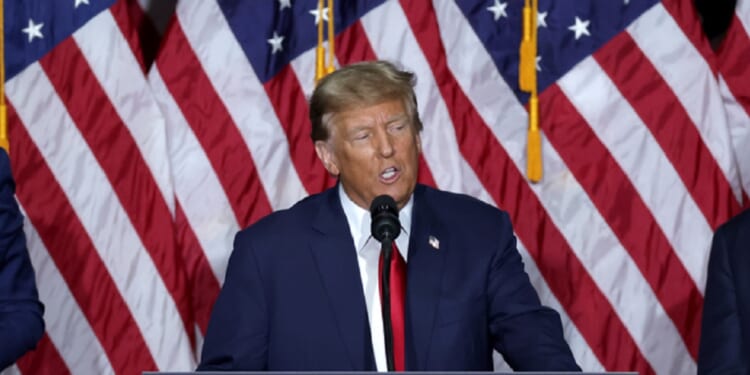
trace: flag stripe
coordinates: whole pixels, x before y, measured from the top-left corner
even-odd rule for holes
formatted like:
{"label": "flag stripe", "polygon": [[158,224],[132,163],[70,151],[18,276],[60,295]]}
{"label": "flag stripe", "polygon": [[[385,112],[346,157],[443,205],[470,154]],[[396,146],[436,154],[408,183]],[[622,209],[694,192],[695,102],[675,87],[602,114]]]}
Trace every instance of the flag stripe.
{"label": "flag stripe", "polygon": [[744,0],[737,0],[736,9],[725,38],[718,52],[721,74],[719,78],[720,88],[727,112],[727,117],[729,122],[730,134],[739,166],[739,173],[743,188],[743,200],[745,208],[750,208],[750,200],[748,196],[750,192],[750,163],[746,162],[750,159],[750,100],[750,85],[748,61],[750,61],[750,1]]}
{"label": "flag stripe", "polygon": [[713,51],[708,43],[701,24],[699,15],[695,6],[692,2],[688,2],[680,0],[661,0],[661,3],[656,5],[653,9],[666,10],[679,28],[681,29],[700,54],[714,76],[717,74],[717,60]]}
{"label": "flag stripe", "polygon": [[[593,56],[647,126],[678,173],[682,181],[707,220],[714,229],[734,214],[739,212],[739,205],[732,192],[732,188],[710,152],[705,145],[693,123],[671,89],[627,33],[623,33],[611,39],[609,48],[598,50]],[[716,181],[712,184],[705,184],[704,181]],[[670,121],[664,121],[664,117],[669,117]]]}
{"label": "flag stripe", "polygon": [[214,303],[220,291],[220,284],[216,276],[212,271],[198,240],[181,207],[178,202],[176,213],[175,224],[177,235],[178,243],[185,259],[184,262],[186,270],[192,277],[190,281],[191,291],[192,305],[196,321],[204,336],[207,329],[211,311]]}
{"label": "flag stripe", "polygon": [[[153,99],[149,85],[137,61],[111,13],[105,11],[92,18],[85,26],[73,34],[76,43],[91,70],[96,77],[107,98],[127,129],[150,172],[171,214],[174,210],[173,187],[171,183],[169,161],[164,158],[166,147],[166,137],[163,117],[156,103]],[[101,48],[102,43],[109,45],[107,49]],[[111,74],[112,70],[119,74]]]}
{"label": "flag stripe", "polygon": [[[162,195],[131,136],[76,44],[73,39],[66,39],[39,61],[79,130],[107,176],[131,222],[156,266],[167,289],[176,303],[176,307],[188,332],[192,332],[192,321],[189,303],[185,298],[185,278],[172,236],[163,234],[173,232],[171,215]],[[112,147],[111,139],[118,139],[117,147]],[[133,186],[133,181],[138,181],[138,185]]]}
{"label": "flag stripe", "polygon": [[[548,142],[543,142],[544,178],[540,183],[527,185],[535,192],[547,213],[598,287],[617,311],[622,311],[620,318],[630,331],[642,333],[641,322],[649,317],[639,311],[652,311],[652,306],[658,306],[658,302],[635,265],[621,246],[608,225],[597,213],[596,209]],[[447,59],[449,66],[473,104],[519,170],[525,167],[524,149],[527,129],[527,113],[496,69],[492,60],[486,51],[472,47],[479,43],[477,35],[472,32],[468,22],[455,22],[463,17],[455,3],[438,3],[436,7],[443,43],[452,47]],[[569,343],[584,346],[571,348],[580,366],[589,371],[602,367],[591,348],[580,338],[566,336]],[[548,284],[535,282],[536,287],[544,303],[553,306],[561,306],[555,298],[547,298],[553,293],[544,289]],[[531,280],[542,279],[533,259],[524,254],[524,260]],[[580,335],[579,330],[566,328],[575,324],[563,319],[567,334],[574,332]],[[558,308],[566,319],[565,309]],[[617,272],[613,274],[612,269],[616,264]],[[550,259],[553,265],[559,263],[554,259]],[[574,286],[569,285],[565,287],[575,290]],[[609,249],[605,254],[600,249]],[[631,304],[636,299],[640,304]],[[508,199],[522,199],[520,196]],[[522,241],[518,249],[523,249]]]}
{"label": "flag stripe", "polygon": [[726,83],[734,97],[740,104],[748,116],[750,116],[750,75],[746,74],[748,70],[748,61],[750,61],[750,37],[746,29],[744,29],[740,18],[736,13],[731,22],[724,41],[721,48],[718,53],[721,56],[719,60],[721,73],[726,79]]}
{"label": "flag stripe", "polygon": [[378,59],[368,39],[361,22],[357,21],[338,34],[335,39],[335,44],[336,48],[335,52],[339,62],[343,65],[348,65],[356,62],[365,61],[369,61]]}
{"label": "flag stripe", "polygon": [[37,344],[36,349],[19,359],[16,363],[21,373],[43,375],[49,374],[59,375],[72,374],[47,334],[44,334]]}
{"label": "flag stripe", "polygon": [[[547,283],[533,258],[521,242],[517,242],[517,247],[522,256],[525,269],[543,304],[553,309],[559,313],[563,326],[564,336],[579,367],[588,372],[605,371],[604,367],[589,346],[578,327],[575,325],[565,309],[552,291],[551,287]],[[494,372],[510,372],[511,368],[499,368],[496,364]]]}
{"label": "flag stripe", "polygon": [[627,31],[677,97],[700,134],[703,142],[710,151],[732,187],[736,200],[741,201],[741,190],[737,170],[735,156],[732,150],[724,108],[713,69],[700,53],[705,48],[705,43],[693,44],[706,41],[703,39],[693,40],[670,15],[665,8],[669,2],[664,5],[658,4],[650,9],[629,26]]}
{"label": "flag stripe", "polygon": [[[593,59],[585,59],[576,70],[570,72],[558,82],[560,86],[613,155],[634,186],[661,228],[662,232],[669,233],[672,240],[674,249],[696,285],[704,285],[702,267],[705,254],[693,251],[697,248],[710,247],[711,229],[681,182],[678,175],[658,144],[639,117],[621,96],[619,90]],[[684,224],[686,231],[678,231],[674,228],[674,224]],[[658,176],[662,183],[653,186],[654,175]],[[584,105],[596,100],[597,106]],[[608,121],[602,121],[605,117]]]}
{"label": "flag stripe", "polygon": [[[136,323],[129,313],[130,309],[123,299],[100,257],[95,246],[46,162],[27,132],[13,106],[8,105],[9,128],[14,150],[21,154],[13,160],[13,169],[20,180],[27,182],[18,186],[17,197],[25,208],[30,221],[38,231],[53,260],[100,341],[116,373],[128,373],[132,368],[145,369],[157,369],[156,364]],[[47,212],[55,212],[54,221],[50,222]],[[27,68],[27,73],[33,65]]]}
{"label": "flag stripe", "polygon": [[[44,281],[37,284],[40,299],[45,305],[45,321],[47,334],[64,361],[66,370],[73,374],[86,374],[90,373],[105,374],[113,374],[114,370],[108,360],[106,354],[87,319],[83,314],[68,286],[50,256],[49,252],[43,243],[37,230],[26,216],[24,224],[30,258],[36,274],[37,280]],[[34,354],[32,362],[43,361],[46,356]],[[53,366],[50,373],[58,373],[57,366]],[[24,373],[36,373],[33,371],[24,371]],[[81,346],[87,350],[80,350]],[[56,363],[53,359],[50,363]]]}
{"label": "flag stripe", "polygon": [[[172,216],[174,210],[173,189],[171,184],[169,162],[164,156],[166,149],[166,136],[162,115],[152,98],[148,83],[111,13],[105,11],[94,17],[82,28],[73,34],[76,43],[103,91],[96,95],[112,105],[105,108],[110,112],[116,111],[122,121],[113,121],[113,129],[122,126],[113,137],[122,143],[121,149],[141,156],[126,158],[122,155],[116,155],[108,164],[109,168],[116,170],[122,165],[132,164],[136,172],[134,179],[143,183],[135,185],[129,184],[121,189],[128,198],[120,200],[129,207],[131,219],[148,238],[142,238],[145,245],[149,247],[150,253],[179,309],[189,342],[194,342],[193,318],[186,292],[186,278],[173,235]],[[186,356],[181,356],[182,365],[193,368],[193,360]],[[137,188],[142,200],[136,201],[131,195],[133,188]],[[100,135],[99,144],[106,145],[112,138]],[[117,53],[100,48],[103,41]],[[116,175],[123,179],[128,174],[117,171]],[[185,337],[180,331],[175,331],[173,337]],[[133,220],[133,215],[140,215],[139,220]],[[106,154],[106,147],[101,147],[100,151]],[[92,131],[95,127],[89,126],[87,130]],[[115,70],[120,74],[109,74]]]}
{"label": "flag stripe", "polygon": [[129,47],[138,62],[142,72],[146,72],[158,48],[158,33],[146,18],[142,8],[138,3],[133,0],[117,0],[109,9]]}
{"label": "flag stripe", "polygon": [[282,69],[270,80],[263,85],[281,126],[286,136],[292,160],[303,185],[308,193],[315,193],[320,192],[335,184],[335,180],[327,172],[317,157],[310,138],[311,124],[307,116],[308,110],[308,105],[297,78],[290,64]]}
{"label": "flag stripe", "polygon": [[[423,157],[437,186],[444,190],[465,193],[484,201],[493,204],[493,200],[485,190],[472,169],[460,153],[456,136],[446,104],[440,99],[430,67],[423,54],[413,52],[420,51],[420,46],[414,38],[402,9],[397,2],[387,2],[363,17],[361,23],[374,50],[379,58],[401,62],[405,68],[411,70],[419,77],[415,90],[417,97],[430,99],[419,104],[420,117],[427,128],[421,135]],[[400,48],[393,48],[394,40],[399,40]],[[390,19],[388,23],[381,22],[384,19]]]}
{"label": "flag stripe", "polygon": [[[652,356],[652,365],[655,358],[682,358],[681,362],[691,363],[691,353],[680,352],[681,340],[677,337],[670,337],[669,333],[674,331],[674,324],[685,341],[697,349],[697,336],[691,336],[700,325],[700,313],[694,313],[702,307],[702,296],[680,261],[675,255],[666,237],[650,213],[648,208],[615,159],[556,85],[552,85],[545,91],[540,99],[542,126],[550,142],[563,159],[632,258],[653,290],[664,309],[656,308],[657,312],[651,316],[652,326],[662,333],[658,340],[663,346],[642,351]],[[625,212],[630,216],[640,218],[635,222],[627,222],[616,219]],[[635,337],[643,337],[651,333],[640,331]],[[658,319],[665,312],[672,320]],[[652,336],[645,339],[649,342],[657,338]],[[614,197],[610,191],[618,191]]]}
{"label": "flag stripe", "polygon": [[[209,79],[203,70],[183,32],[180,22],[174,22],[165,38],[164,47],[160,52],[158,63],[171,68],[161,69],[160,73],[166,85],[205,151],[219,179],[232,207],[240,227],[247,226],[271,212],[271,207],[258,175],[254,162],[223,102],[218,97]],[[199,91],[202,96],[193,95]]]}
{"label": "flag stripe", "polygon": [[[653,370],[640,353],[629,335],[616,317],[611,307],[577,259],[572,255],[572,251],[504,151],[488,131],[487,127],[458,86],[452,73],[445,64],[445,51],[441,41],[434,39],[440,35],[434,11],[430,4],[402,2],[402,6],[417,39],[432,68],[433,76],[442,78],[437,82],[443,98],[448,105],[458,137],[461,150],[499,206],[509,211],[519,237],[532,255],[545,278],[571,317],[575,316],[582,333],[607,369],[618,368],[634,368],[643,373],[653,373]],[[570,289],[561,287],[570,275],[578,275],[576,290],[588,296],[588,301],[573,300]],[[601,326],[593,327],[602,315],[607,316],[605,330]],[[593,312],[592,299],[596,305],[606,312]],[[564,270],[551,267],[553,263],[557,265],[564,264],[568,269]],[[501,180],[495,170],[507,171]],[[484,164],[483,160],[492,160],[492,168]],[[610,341],[605,345],[596,345],[601,339]],[[522,214],[518,201],[526,203]],[[543,248],[546,255],[543,263],[540,257]],[[551,262],[550,257],[560,258],[558,262]],[[615,347],[618,353],[612,353]]]}
{"label": "flag stripe", "polygon": [[[162,367],[187,369],[193,366],[194,361],[185,350],[190,347],[180,316],[152,260],[143,245],[131,221],[112,188],[106,175],[67,112],[57,93],[39,64],[32,64],[13,81],[8,84],[9,99],[13,102],[18,114],[68,198],[78,216],[88,235],[112,279],[128,305],[133,318],[140,329],[156,362]],[[164,332],[170,332],[170,345],[164,345]],[[51,128],[44,126],[52,123],[58,125]],[[158,316],[160,324],[153,324]],[[46,109],[40,112],[40,105]],[[124,248],[130,251],[119,251]]]}
{"label": "flag stripe", "polygon": [[738,0],[736,12],[730,23],[729,29],[723,42],[718,51],[720,72],[719,83],[720,91],[723,98],[730,130],[730,135],[739,167],[739,173],[743,188],[743,200],[745,209],[750,207],[750,200],[748,196],[750,189],[750,163],[744,162],[750,159],[750,110],[750,76],[747,61],[750,61],[750,37],[741,17],[747,17],[750,23],[750,2],[743,0]]}
{"label": "flag stripe", "polygon": [[[168,144],[171,166],[174,172],[172,176],[176,198],[180,203],[191,231],[194,232],[208,264],[216,278],[221,283],[224,279],[227,259],[226,254],[232,247],[233,236],[240,228],[233,210],[217,176],[197,138],[190,128],[161,78],[158,65],[151,72],[150,77],[151,87],[158,99],[167,124]],[[176,230],[183,231],[180,227],[176,225]]]}
{"label": "flag stripe", "polygon": [[[160,45],[161,35],[154,22],[148,15],[142,5],[136,0],[118,0],[110,9],[124,35],[129,41],[134,55],[143,69],[144,73],[147,72],[154,61]],[[156,1],[151,7],[155,7]],[[165,0],[159,0],[163,2],[168,2]]]}
{"label": "flag stripe", "polygon": [[[648,208],[639,215],[633,215],[637,220],[629,220],[631,228],[639,228],[651,218],[659,224],[649,230],[642,228],[639,232],[651,242],[647,245],[633,247],[626,243],[630,249],[640,249],[641,257],[634,253],[634,258],[681,333],[693,356],[697,355],[697,331],[700,326],[700,310],[702,303],[699,290],[690,290],[705,284],[703,266],[706,253],[695,250],[710,248],[711,230],[661,149],[635,112],[620,95],[617,87],[592,59],[587,59],[580,63],[574,74],[570,74],[560,80],[559,84],[614,157]],[[651,257],[663,260],[671,260],[676,267],[659,267],[650,261]],[[653,185],[654,176],[659,176],[659,185]],[[629,205],[625,212],[632,213],[635,206]],[[584,105],[593,101],[597,102],[596,106]],[[682,272],[681,260],[688,272]],[[677,283],[664,281],[666,279],[682,281]],[[675,229],[675,224],[683,224],[679,230]],[[618,195],[624,187],[617,187]],[[691,306],[698,311],[684,309]],[[671,259],[676,254],[680,260]],[[668,297],[680,299],[670,301]],[[614,226],[617,221],[610,220]]]}
{"label": "flag stripe", "polygon": [[742,23],[743,29],[747,32],[750,28],[750,2],[746,0],[737,0],[735,8],[735,15],[737,19]]}
{"label": "flag stripe", "polygon": [[[271,207],[275,210],[289,207],[307,194],[294,165],[291,160],[288,140],[264,88],[231,30],[223,13],[216,2],[212,1],[178,4],[177,13],[183,31],[204,72],[211,82],[218,97],[225,104],[229,114],[237,126],[245,145],[250,151]],[[212,30],[208,33],[200,32],[204,30]]]}

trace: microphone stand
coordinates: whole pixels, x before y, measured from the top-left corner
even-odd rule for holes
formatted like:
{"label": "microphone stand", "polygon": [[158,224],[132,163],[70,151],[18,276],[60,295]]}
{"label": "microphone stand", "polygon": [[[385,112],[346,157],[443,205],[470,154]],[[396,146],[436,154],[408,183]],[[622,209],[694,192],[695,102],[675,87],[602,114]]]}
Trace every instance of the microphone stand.
{"label": "microphone stand", "polygon": [[387,366],[389,372],[395,372],[393,346],[393,334],[391,318],[390,287],[390,266],[393,250],[391,238],[387,237],[381,243],[381,251],[383,255],[383,261],[381,271],[381,306],[385,343]]}
{"label": "microphone stand", "polygon": [[398,214],[398,209],[396,203],[392,197],[388,195],[381,195],[372,200],[370,211],[372,220],[371,227],[372,236],[381,242],[381,253],[383,257],[382,267],[380,273],[381,307],[386,352],[387,368],[389,372],[395,371],[393,332],[391,317],[390,284],[391,263],[393,248],[393,240],[400,234],[400,226]]}

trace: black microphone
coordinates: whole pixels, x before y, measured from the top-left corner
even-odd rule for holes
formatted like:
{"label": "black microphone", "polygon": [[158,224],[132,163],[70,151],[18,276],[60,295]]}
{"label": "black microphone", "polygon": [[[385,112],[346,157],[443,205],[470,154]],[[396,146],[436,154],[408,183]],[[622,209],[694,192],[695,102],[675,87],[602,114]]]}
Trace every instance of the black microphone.
{"label": "black microphone", "polygon": [[383,321],[386,355],[388,371],[395,371],[394,363],[393,344],[393,335],[391,317],[390,290],[390,266],[392,254],[392,241],[396,239],[400,233],[401,229],[398,213],[397,205],[392,197],[388,195],[380,195],[373,200],[370,209],[372,222],[371,225],[371,233],[374,238],[381,242],[381,250],[383,257],[383,261],[381,270],[380,287],[382,299],[381,304],[381,310]]}
{"label": "black microphone", "polygon": [[371,233],[374,238],[381,242],[388,241],[392,242],[400,233],[400,224],[398,215],[398,211],[396,203],[392,197],[388,195],[380,195],[373,200],[370,209],[372,221],[371,226]]}

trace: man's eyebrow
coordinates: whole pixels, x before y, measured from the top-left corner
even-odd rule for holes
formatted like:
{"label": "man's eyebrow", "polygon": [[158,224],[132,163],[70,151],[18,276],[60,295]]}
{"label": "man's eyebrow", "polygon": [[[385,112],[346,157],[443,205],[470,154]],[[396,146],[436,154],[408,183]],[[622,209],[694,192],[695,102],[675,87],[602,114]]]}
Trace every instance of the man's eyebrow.
{"label": "man's eyebrow", "polygon": [[394,115],[390,117],[386,120],[386,123],[391,123],[403,120],[408,119],[408,116],[405,114],[397,114],[399,115]]}

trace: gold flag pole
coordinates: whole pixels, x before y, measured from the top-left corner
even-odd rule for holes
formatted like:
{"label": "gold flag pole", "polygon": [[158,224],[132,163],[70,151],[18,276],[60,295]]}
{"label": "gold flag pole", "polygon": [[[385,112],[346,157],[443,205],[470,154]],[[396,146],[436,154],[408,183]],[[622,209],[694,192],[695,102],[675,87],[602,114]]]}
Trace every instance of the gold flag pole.
{"label": "gold flag pole", "polygon": [[541,133],[539,127],[538,98],[536,68],[537,44],[537,24],[538,0],[525,0],[523,11],[523,37],[520,48],[519,75],[519,85],[521,90],[530,93],[529,104],[529,124],[527,140],[527,176],[530,181],[537,182],[541,180],[543,172],[541,150]]}
{"label": "gold flag pole", "polygon": [[328,47],[329,57],[328,61],[326,65],[326,74],[329,74],[335,71],[335,47],[334,38],[335,40],[334,15],[333,9],[334,7],[333,0],[328,0]]}
{"label": "gold flag pole", "polygon": [[[318,36],[318,42],[316,50],[316,59],[315,84],[326,75],[335,71],[335,29],[333,8],[334,8],[333,0],[327,0],[327,6],[324,13],[323,0],[319,0],[318,5],[318,9],[319,21],[317,26]],[[324,44],[324,28],[323,23],[327,17],[328,28],[327,26],[328,49],[328,58],[326,61],[326,50]]]}
{"label": "gold flag pole", "polygon": [[326,72],[325,65],[325,53],[323,33],[323,0],[319,0],[318,5],[318,23],[317,25],[318,41],[316,49],[316,60],[315,83],[316,83],[325,76]]}
{"label": "gold flag pole", "polygon": [[7,112],[5,100],[5,78],[4,29],[4,5],[3,0],[0,0],[0,147],[6,149],[4,150],[9,151],[9,143],[7,133]]}

